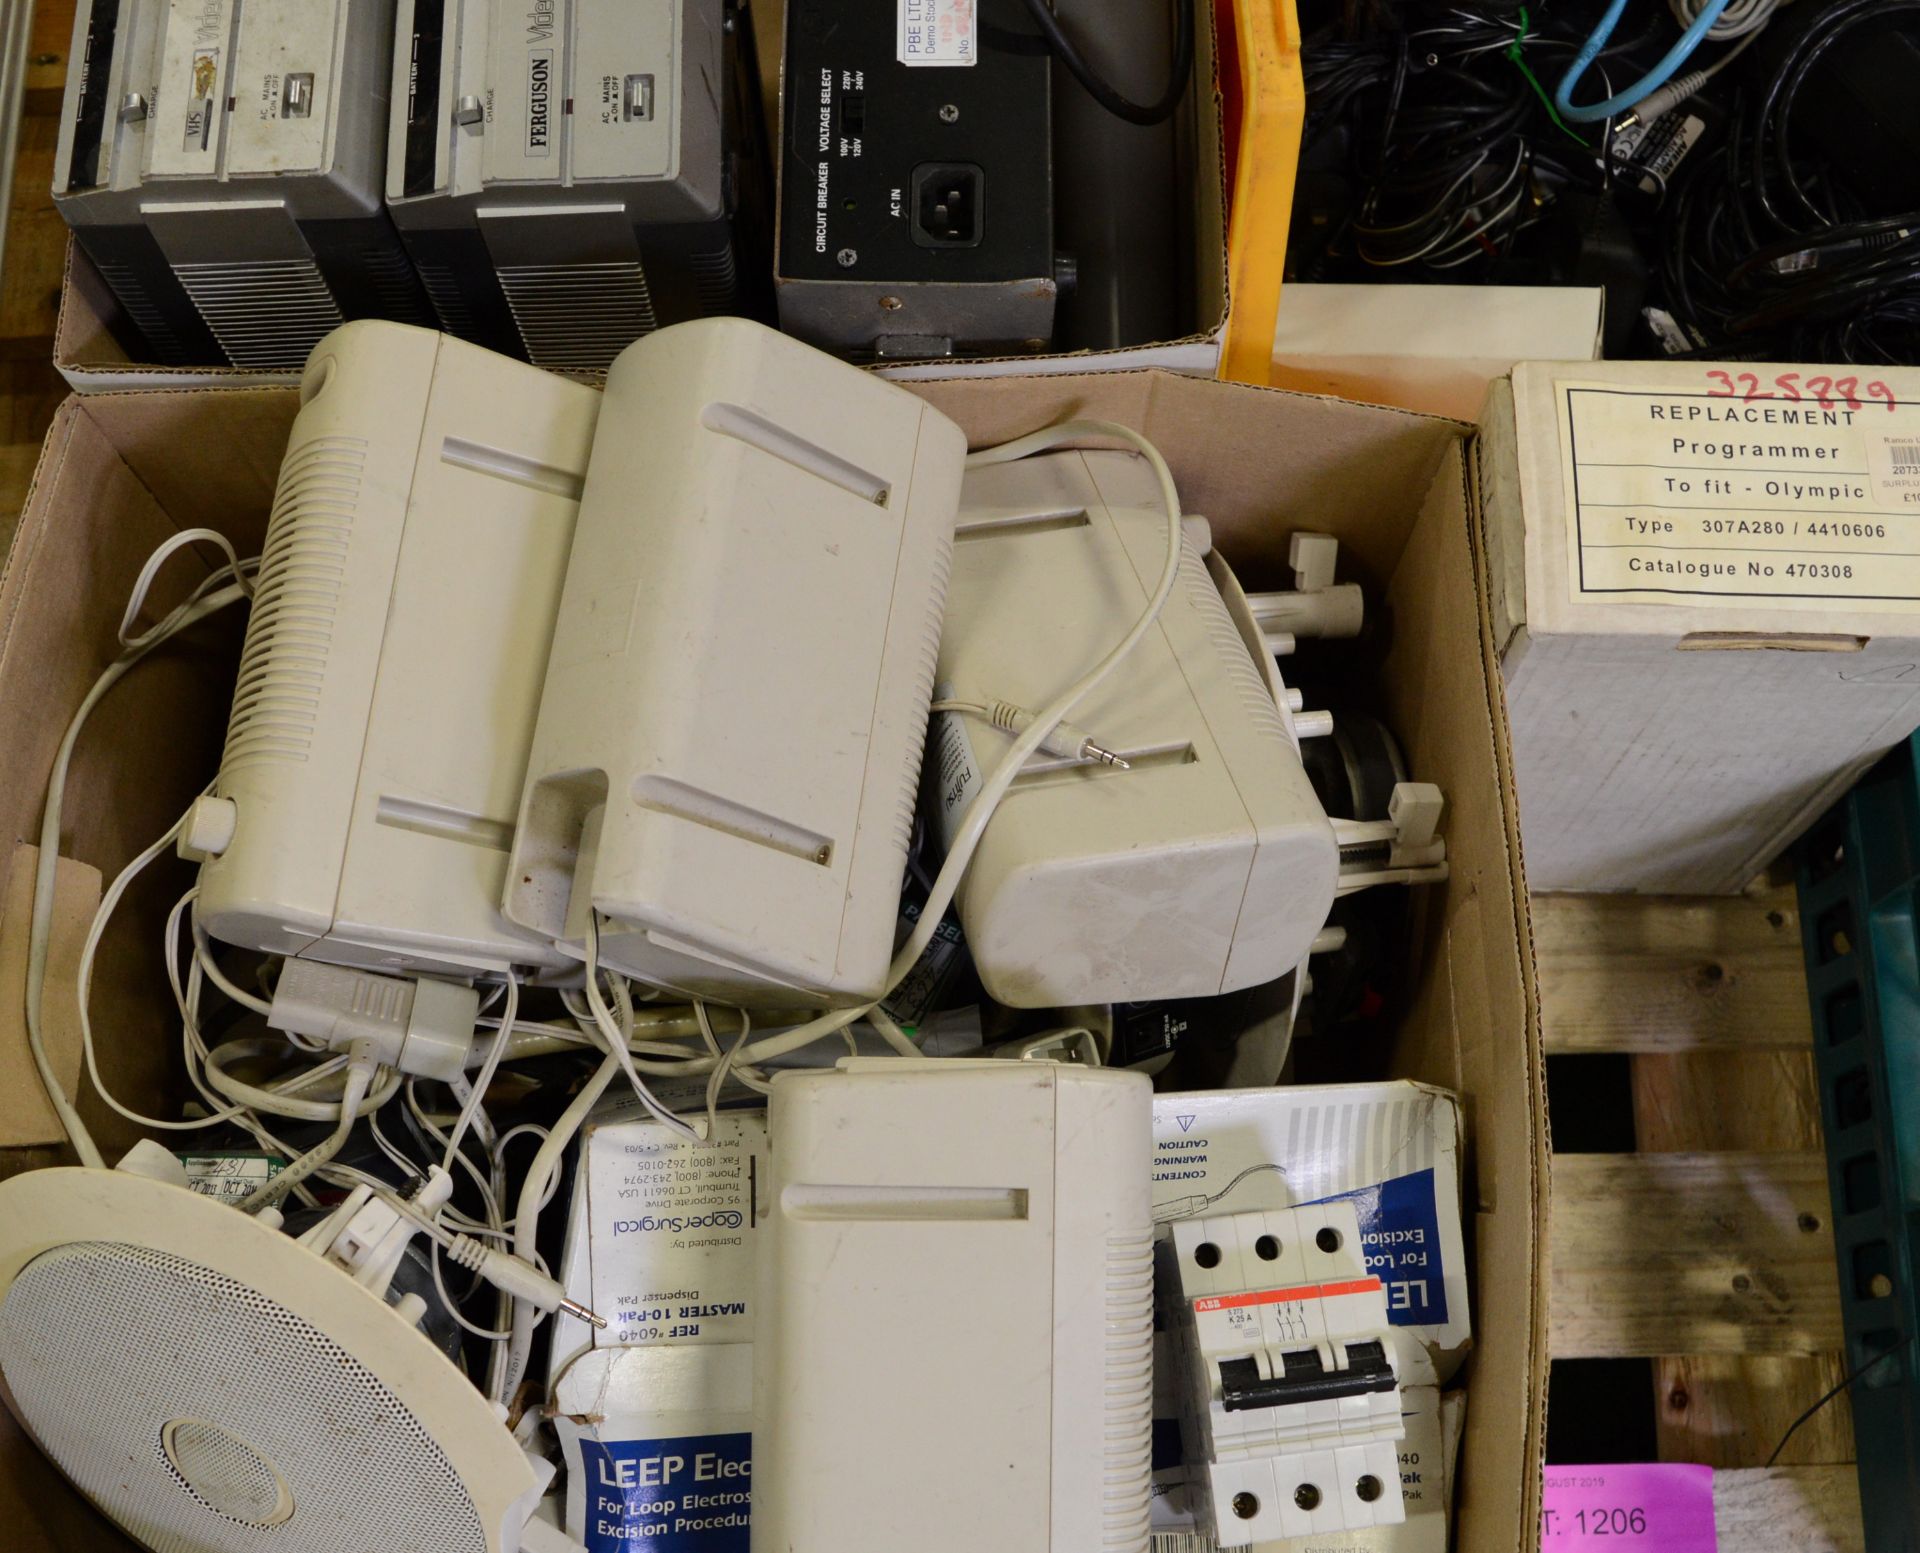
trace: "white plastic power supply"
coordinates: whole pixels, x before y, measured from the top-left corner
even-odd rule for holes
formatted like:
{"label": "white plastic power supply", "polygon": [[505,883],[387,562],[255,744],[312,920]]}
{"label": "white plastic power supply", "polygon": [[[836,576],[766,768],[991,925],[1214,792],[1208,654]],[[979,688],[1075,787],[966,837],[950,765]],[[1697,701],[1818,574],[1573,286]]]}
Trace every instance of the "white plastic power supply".
{"label": "white plastic power supply", "polygon": [[[1334,832],[1302,766],[1288,695],[1231,571],[1195,538],[1205,525],[1189,522],[1180,577],[1155,627],[1070,717],[1075,726],[1126,764],[1034,757],[995,812],[956,897],[963,927],[987,992],[1013,1007],[1052,1007],[1213,995],[1272,981],[1302,963],[1334,900],[1340,861]],[[1144,606],[1165,554],[1166,521],[1157,479],[1145,459],[1125,452],[1069,451],[968,471],[939,660],[940,701],[1043,707],[1123,634]],[[937,812],[952,826],[1005,753],[1012,735],[973,712],[939,712],[930,731],[928,761]]]}
{"label": "white plastic power supply", "polygon": [[1183,1447],[1201,1520],[1221,1547],[1400,1523],[1405,1517],[1396,1444],[1404,1435],[1398,1370],[1382,1281],[1366,1270],[1355,1208],[1349,1203],[1327,1203],[1179,1221],[1158,1248],[1158,1276],[1165,1323],[1174,1333],[1182,1401]]}
{"label": "white plastic power supply", "polygon": [[600,401],[592,389],[423,329],[362,321],[332,332],[312,354],[269,522],[218,781],[189,824],[186,850],[202,858],[196,917],[215,938],[250,948],[384,970],[452,973],[570,964],[549,942],[500,914],[511,834]]}
{"label": "white plastic power supply", "polygon": [[744,1003],[795,998],[842,1005],[878,997],[892,951],[965,450],[960,429],[910,393],[754,323],[719,318],[667,328],[629,347],[611,369],[561,605],[508,878],[507,916],[582,953],[596,919],[601,963],[680,993]]}
{"label": "white plastic power supply", "polygon": [[1140,1074],[1046,1062],[872,1058],[775,1078],[770,1103],[772,1188],[759,1259],[760,1318],[755,1336],[754,1547],[789,1553],[977,1553],[1142,1553],[1147,1541],[1151,1394],[1150,1083]]}

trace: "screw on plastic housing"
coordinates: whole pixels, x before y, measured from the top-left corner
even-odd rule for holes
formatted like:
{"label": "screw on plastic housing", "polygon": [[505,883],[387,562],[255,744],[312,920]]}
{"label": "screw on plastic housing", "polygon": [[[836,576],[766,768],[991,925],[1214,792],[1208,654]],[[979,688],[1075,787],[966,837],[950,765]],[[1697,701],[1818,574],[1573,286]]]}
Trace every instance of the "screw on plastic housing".
{"label": "screw on plastic housing", "polygon": [[938,110],[938,115],[942,122],[950,124],[956,122],[960,116],[958,106],[949,103],[944,105]]}
{"label": "screw on plastic housing", "polygon": [[882,310],[891,312],[899,310],[903,305],[901,298],[890,295],[880,297],[878,304]]}
{"label": "screw on plastic housing", "polygon": [[1294,1500],[1297,1507],[1303,1511],[1310,1512],[1318,1507],[1321,1501],[1321,1492],[1314,1484],[1302,1484],[1296,1489]]}
{"label": "screw on plastic housing", "polygon": [[1356,1495],[1362,1502],[1371,1503],[1377,1500],[1383,1491],[1380,1480],[1372,1474],[1365,1474],[1358,1479],[1355,1486]]}
{"label": "screw on plastic housing", "polygon": [[842,267],[852,267],[857,261],[857,251],[851,248],[841,248],[836,255],[837,263]]}
{"label": "screw on plastic housing", "polygon": [[1241,1519],[1252,1519],[1257,1515],[1260,1507],[1258,1498],[1251,1493],[1243,1491],[1235,1495],[1231,1503],[1234,1514]]}

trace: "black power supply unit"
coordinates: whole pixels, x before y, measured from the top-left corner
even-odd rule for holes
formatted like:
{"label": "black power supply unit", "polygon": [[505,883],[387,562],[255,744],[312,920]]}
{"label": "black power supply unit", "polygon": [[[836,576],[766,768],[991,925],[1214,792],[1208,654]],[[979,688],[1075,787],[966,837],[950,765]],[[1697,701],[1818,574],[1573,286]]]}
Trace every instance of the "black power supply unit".
{"label": "black power supply unit", "polygon": [[1043,349],[1053,339],[1056,301],[1049,52],[1017,0],[789,0],[786,11],[776,284],[781,327],[804,340],[847,355],[904,358]]}

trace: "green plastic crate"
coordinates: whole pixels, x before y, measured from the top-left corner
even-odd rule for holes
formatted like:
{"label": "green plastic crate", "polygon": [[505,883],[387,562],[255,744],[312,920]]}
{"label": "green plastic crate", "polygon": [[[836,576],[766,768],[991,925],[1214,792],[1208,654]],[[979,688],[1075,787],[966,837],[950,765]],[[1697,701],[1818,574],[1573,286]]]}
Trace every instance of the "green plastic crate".
{"label": "green plastic crate", "polygon": [[1826,1144],[1846,1349],[1856,1439],[1866,1547],[1876,1553],[1920,1553],[1920,1213],[1920,740],[1919,734],[1884,759],[1810,831],[1797,852],[1797,880]]}

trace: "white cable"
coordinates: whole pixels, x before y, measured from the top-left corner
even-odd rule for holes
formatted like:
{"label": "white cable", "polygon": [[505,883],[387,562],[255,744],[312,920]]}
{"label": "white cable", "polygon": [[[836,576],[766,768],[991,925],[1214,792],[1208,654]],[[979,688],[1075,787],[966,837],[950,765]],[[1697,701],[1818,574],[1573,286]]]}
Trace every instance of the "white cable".
{"label": "white cable", "polygon": [[870,1027],[899,1055],[917,1058],[922,1057],[926,1054],[912,1042],[899,1025],[884,1009],[876,1005],[867,1011],[866,1020]]}
{"label": "white cable", "polygon": [[482,1098],[493,1080],[503,1054],[512,1036],[519,1003],[519,980],[509,968],[506,973],[504,1010],[487,1057],[471,1086],[471,1091],[450,1133],[443,1168],[451,1170],[452,1160],[467,1129],[481,1107]]}
{"label": "white cable", "polygon": [[356,1122],[358,1107],[369,1091],[378,1071],[371,1042],[357,1039],[352,1044],[335,1130],[317,1146],[293,1161],[284,1169],[264,1182],[237,1205],[242,1212],[253,1213],[276,1202],[337,1154],[346,1141]]}
{"label": "white cable", "polygon": [[[257,1013],[267,1015],[271,1013],[271,1002],[240,987],[224,974],[214,957],[211,939],[205,928],[196,918],[192,921],[191,929],[196,955],[207,978],[232,1001]],[[180,824],[184,824],[184,815]]]}
{"label": "white cable", "polygon": [[[591,1110],[615,1078],[624,1071],[620,1056],[616,1051],[605,1058],[551,1128],[522,1179],[514,1220],[514,1252],[531,1262],[537,1250],[538,1209],[550,1176],[556,1171],[565,1149]],[[537,1312],[529,1301],[514,1301],[510,1341],[489,1373],[489,1396],[502,1401],[518,1387],[527,1367]]]}
{"label": "white cable", "polygon": [[[338,1056],[271,1086],[260,1087],[238,1080],[225,1070],[229,1063],[278,1048],[278,1039],[244,1036],[227,1041],[206,1054],[206,1080],[241,1112],[259,1112],[298,1121],[330,1122],[339,1120],[339,1102],[296,1099],[295,1092],[340,1071],[346,1059]],[[402,1078],[395,1070],[387,1069],[355,1110],[356,1120],[381,1108],[401,1090]]]}
{"label": "white cable", "polygon": [[[1131,765],[1084,730],[1062,720],[1040,744],[1043,751],[1058,758],[1092,764],[1104,764],[1126,770]],[[932,703],[929,711],[957,713],[975,717],[1004,732],[1018,734],[1031,724],[1033,713],[1015,704],[997,700],[989,704],[962,700],[943,700]]]}
{"label": "white cable", "polygon": [[[195,528],[178,532],[154,550],[145,563],[135,582],[117,632],[122,648],[138,649],[157,642],[166,628],[166,621],[138,636],[130,634],[134,620],[144,606],[147,595],[160,568],[171,556],[189,544],[204,542],[212,543],[224,553],[229,564],[223,571],[231,573],[248,597],[253,597],[254,588],[245,575],[246,565],[258,566],[258,560],[243,564],[231,542],[223,533],[207,528]],[[203,596],[208,579],[199,584],[189,602]]]}
{"label": "white cable", "polygon": [[[1759,25],[1719,38],[1717,25],[1707,36],[1716,41],[1738,41],[1708,66],[1684,74],[1660,87],[1636,104],[1623,119],[1621,127],[1628,128],[1628,120],[1641,125],[1650,125],[1696,94],[1726,69],[1757,41],[1760,28],[1767,20],[1764,15]],[[1677,12],[1683,4],[1691,4],[1697,16],[1700,0],[1670,0]],[[1722,17],[1738,9],[1739,0]]]}
{"label": "white cable", "polygon": [[437,1239],[429,1239],[429,1253],[433,1280],[444,1309],[464,1330],[478,1338],[496,1343],[509,1340],[512,1335],[511,1328],[496,1330],[481,1327],[465,1316],[447,1290],[443,1278],[441,1263],[441,1245]]}
{"label": "white cable", "polygon": [[237,582],[216,588],[182,605],[106,668],[76,709],[55,756],[40,834],[28,952],[26,1007],[29,1047],[47,1094],[83,1165],[102,1169],[105,1160],[55,1075],[45,1048],[42,1014],[51,936],[64,793],[74,750],[89,715],[118,680],[152,650],[172,636],[246,596],[246,589]]}
{"label": "white cable", "polygon": [[[468,1154],[450,1150],[447,1156],[449,1163],[459,1163],[480,1193],[490,1226],[501,1224],[499,1200],[493,1184]],[[425,1113],[418,1100],[416,1081],[409,1077],[404,1086],[406,1104],[414,1119],[435,1143],[445,1147],[448,1138]]]}
{"label": "white cable", "polygon": [[[1790,0],[1731,0],[1728,5],[1706,34],[1707,40],[1721,43],[1728,42],[1755,35],[1770,22],[1775,12]],[[1676,22],[1685,30],[1705,11],[1707,0],[1669,0],[1669,5]]]}
{"label": "white cable", "polygon": [[[730,1073],[745,1086],[763,1094],[770,1094],[770,1087],[756,1074],[737,1065],[737,1059],[752,1030],[752,1019],[749,1012],[743,1009],[738,1011],[741,1016],[741,1028],[709,1075],[705,1095],[707,1122],[706,1142],[718,1142],[718,1100]],[[696,1006],[703,1031],[712,1047],[719,1048],[704,1004],[696,1002]]]}
{"label": "white cable", "polygon": [[497,1140],[494,1150],[497,1159],[503,1158],[507,1146],[513,1139],[524,1134],[535,1136],[543,1140],[550,1135],[550,1129],[542,1125],[534,1123],[522,1123],[511,1128]]}
{"label": "white cable", "polygon": [[145,1116],[122,1104],[106,1087],[99,1071],[90,1015],[90,993],[94,962],[102,936],[115,908],[134,878],[163,851],[170,847],[184,820],[184,816],[123,868],[106,890],[92,918],[82,948],[77,975],[77,1000],[83,1056],[89,1080],[102,1101],[115,1113],[139,1126],[168,1131],[190,1131],[218,1125],[234,1119],[240,1108],[224,1109],[204,1118],[176,1122]]}
{"label": "white cable", "polygon": [[[629,1048],[631,1036],[631,1004],[627,1002],[628,1021],[624,1029],[607,1005],[600,990],[598,960],[599,912],[591,911],[585,947],[585,988],[588,1006],[609,1051],[622,1068],[637,1098],[656,1119],[687,1140],[696,1143],[703,1141],[699,1129],[673,1113],[660,1103],[642,1079]],[[625,978],[615,978],[616,997],[621,996]]]}

